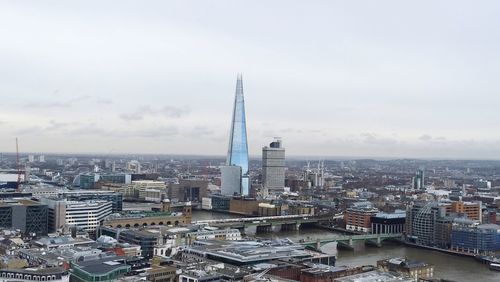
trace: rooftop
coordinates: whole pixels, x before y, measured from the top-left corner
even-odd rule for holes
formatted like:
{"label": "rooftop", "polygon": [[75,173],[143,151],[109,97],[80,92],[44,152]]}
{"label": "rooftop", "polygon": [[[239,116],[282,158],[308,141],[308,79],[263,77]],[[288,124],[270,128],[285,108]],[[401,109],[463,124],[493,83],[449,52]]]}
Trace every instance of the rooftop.
{"label": "rooftop", "polygon": [[39,206],[44,205],[40,203],[32,200],[24,199],[10,199],[8,200],[4,200],[0,201],[0,207],[5,206],[23,205],[24,206]]}
{"label": "rooftop", "polygon": [[364,272],[364,273],[348,276],[340,278],[336,278],[335,281],[342,282],[409,282],[414,281],[413,279],[399,274],[379,271],[378,269],[374,271]]}
{"label": "rooftop", "polygon": [[105,274],[119,269],[126,268],[131,268],[125,262],[118,257],[110,257],[112,258],[107,258],[87,261],[74,263],[71,265],[76,267],[81,270],[93,275]]}
{"label": "rooftop", "polygon": [[226,262],[238,265],[259,263],[275,259],[313,257],[310,253],[305,250],[303,246],[285,240],[279,241],[265,241],[261,242],[253,241],[230,241],[208,240],[207,241],[197,242],[192,246],[188,248],[189,252],[209,255],[212,259]]}

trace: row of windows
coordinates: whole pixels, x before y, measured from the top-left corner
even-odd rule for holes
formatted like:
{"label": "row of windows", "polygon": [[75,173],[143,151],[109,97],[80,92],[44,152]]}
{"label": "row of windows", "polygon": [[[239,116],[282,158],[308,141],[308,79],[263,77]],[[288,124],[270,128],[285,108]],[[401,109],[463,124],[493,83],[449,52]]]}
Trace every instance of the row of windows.
{"label": "row of windows", "polygon": [[43,276],[26,274],[18,273],[9,273],[3,272],[1,275],[2,278],[18,279],[22,279],[30,281],[49,281],[56,280],[56,275],[51,275]]}

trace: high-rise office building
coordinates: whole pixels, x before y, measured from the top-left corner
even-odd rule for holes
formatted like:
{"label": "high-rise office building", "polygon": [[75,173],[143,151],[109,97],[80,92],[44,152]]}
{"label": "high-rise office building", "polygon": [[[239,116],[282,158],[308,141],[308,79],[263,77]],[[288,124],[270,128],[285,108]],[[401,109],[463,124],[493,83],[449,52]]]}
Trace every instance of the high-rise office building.
{"label": "high-rise office building", "polygon": [[275,141],[271,142],[269,146],[262,147],[262,181],[264,192],[264,194],[275,194],[280,193],[284,191],[285,183],[285,148],[282,147],[282,142],[280,138],[276,138]]}
{"label": "high-rise office building", "polygon": [[420,189],[425,189],[425,177],[424,170],[422,169],[418,169],[420,170],[417,170],[415,177],[412,178],[412,183],[413,189],[419,190]]}
{"label": "high-rise office building", "polygon": [[35,201],[24,199],[10,199],[0,201],[0,229],[7,228],[19,229],[24,235],[31,236],[43,236],[48,234],[48,206]]}
{"label": "high-rise office building", "polygon": [[235,173],[236,169],[231,169],[221,168],[222,180],[222,193],[228,195],[232,195],[238,187],[228,187],[229,184],[234,185],[235,181],[234,177],[239,177],[238,183],[240,183],[239,194],[245,196],[249,195],[250,182],[249,177],[249,162],[247,138],[244,99],[242,77],[240,73],[237,78],[235,98],[230,133],[228,152],[226,162],[226,166],[236,166],[241,168],[241,174]]}

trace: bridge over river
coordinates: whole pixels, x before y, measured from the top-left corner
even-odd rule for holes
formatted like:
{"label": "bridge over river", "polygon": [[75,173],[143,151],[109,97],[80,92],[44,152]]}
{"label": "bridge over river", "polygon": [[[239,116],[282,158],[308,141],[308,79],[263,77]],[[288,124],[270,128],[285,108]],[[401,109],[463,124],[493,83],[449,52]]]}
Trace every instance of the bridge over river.
{"label": "bridge over river", "polygon": [[221,228],[234,228],[239,229],[244,232],[244,229],[255,226],[258,232],[271,232],[278,229],[283,231],[298,230],[302,224],[327,222],[344,217],[340,214],[336,215],[323,216],[301,215],[289,215],[279,216],[257,217],[234,218],[224,219],[201,220],[193,222],[194,224],[203,225],[208,225]]}
{"label": "bridge over river", "polygon": [[336,242],[338,247],[343,247],[352,250],[354,245],[354,241],[364,241],[365,243],[379,247],[381,247],[384,240],[392,239],[401,239],[403,234],[362,234],[360,235],[340,235],[329,238],[325,238],[305,241],[301,240],[299,243],[305,246],[320,250],[321,246],[331,243]]}

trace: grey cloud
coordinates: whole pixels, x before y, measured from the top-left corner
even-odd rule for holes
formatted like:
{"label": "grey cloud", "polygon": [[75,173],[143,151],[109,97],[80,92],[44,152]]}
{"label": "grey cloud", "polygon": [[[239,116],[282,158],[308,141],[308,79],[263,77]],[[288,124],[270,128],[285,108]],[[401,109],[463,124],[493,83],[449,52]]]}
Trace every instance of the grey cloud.
{"label": "grey cloud", "polygon": [[418,139],[422,141],[429,141],[433,139],[432,136],[431,136],[427,134],[422,134],[424,135],[421,135]]}
{"label": "grey cloud", "polygon": [[363,143],[369,145],[384,146],[388,146],[388,147],[392,146],[397,145],[402,142],[396,139],[388,137],[380,137],[375,134],[371,133],[362,133],[360,134]]}
{"label": "grey cloud", "polygon": [[127,121],[133,121],[142,120],[144,118],[144,114],[139,113],[135,112],[136,113],[130,113],[120,114],[119,117]]}
{"label": "grey cloud", "polygon": [[179,129],[175,126],[165,126],[145,128],[133,129],[107,129],[91,126],[86,125],[86,126],[79,127],[64,131],[65,134],[69,134],[71,136],[88,137],[99,136],[107,138],[158,138],[173,137],[179,135]]}
{"label": "grey cloud", "polygon": [[113,100],[109,99],[98,99],[97,98],[96,103],[101,104],[110,105],[114,104]]}
{"label": "grey cloud", "polygon": [[136,111],[129,113],[124,113],[119,115],[120,118],[127,121],[135,121],[144,119],[147,116],[163,116],[169,118],[179,118],[188,114],[191,111],[186,107],[164,106],[160,108],[155,108],[148,106],[140,106]]}
{"label": "grey cloud", "polygon": [[36,108],[66,108],[74,106],[74,105],[79,103],[90,98],[92,98],[91,97],[87,95],[82,95],[84,96],[79,96],[68,100],[56,101],[44,101],[30,102],[26,104],[27,107]]}
{"label": "grey cloud", "polygon": [[186,108],[181,108],[170,106],[164,106],[164,107],[157,111],[155,113],[163,115],[169,117],[173,117],[178,118],[185,115],[189,113],[189,110]]}

